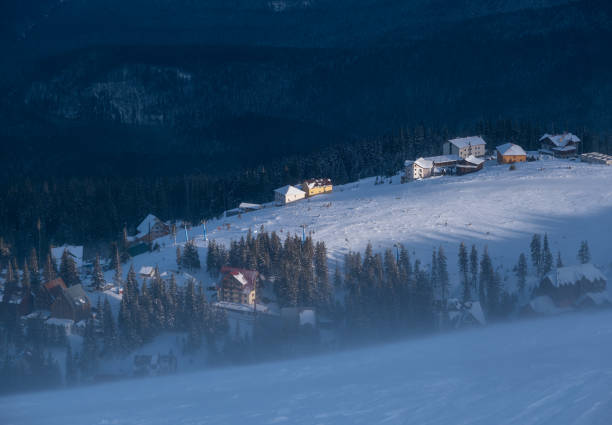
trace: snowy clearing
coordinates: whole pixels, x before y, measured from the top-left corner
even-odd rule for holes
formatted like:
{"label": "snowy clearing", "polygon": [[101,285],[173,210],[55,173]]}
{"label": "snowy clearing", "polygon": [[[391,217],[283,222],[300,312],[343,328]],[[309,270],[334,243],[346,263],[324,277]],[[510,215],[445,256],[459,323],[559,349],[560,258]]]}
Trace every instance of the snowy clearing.
{"label": "snowy clearing", "polygon": [[[608,234],[612,226],[612,167],[562,160],[544,160],[516,165],[516,171],[510,171],[509,166],[488,162],[482,171],[464,176],[436,177],[400,185],[398,176],[393,177],[391,184],[374,185],[375,178],[367,178],[357,182],[335,187],[333,193],[318,196],[280,207],[269,204],[262,210],[207,222],[208,238],[228,244],[230,240],[245,236],[249,229],[255,232],[263,225],[265,230],[278,232],[282,239],[288,233],[302,234],[301,224],[317,239],[326,242],[331,262],[330,270],[342,262],[343,257],[349,250],[362,251],[370,241],[377,252],[392,247],[396,243],[401,243],[426,264],[430,261],[432,248],[442,244],[449,259],[451,282],[455,283],[456,256],[459,242],[475,243],[480,253],[486,244],[496,266],[503,265],[502,275],[509,290],[515,285],[511,270],[522,251],[528,254],[530,237],[535,233],[548,232],[553,256],[560,252],[566,265],[577,264],[576,255],[581,240],[588,240],[594,262],[610,279],[612,242]],[[156,240],[162,247],[160,252],[137,256],[133,260],[136,271],[142,266],[159,264],[161,270],[176,269],[175,249],[171,235]],[[206,244],[202,239],[203,226],[194,226],[189,232],[189,237],[195,239],[200,249],[200,258],[205,264]],[[193,275],[206,284],[213,283],[203,270]],[[177,240],[180,245],[185,242],[185,231],[179,228]],[[112,271],[107,273],[108,280],[112,279]]]}

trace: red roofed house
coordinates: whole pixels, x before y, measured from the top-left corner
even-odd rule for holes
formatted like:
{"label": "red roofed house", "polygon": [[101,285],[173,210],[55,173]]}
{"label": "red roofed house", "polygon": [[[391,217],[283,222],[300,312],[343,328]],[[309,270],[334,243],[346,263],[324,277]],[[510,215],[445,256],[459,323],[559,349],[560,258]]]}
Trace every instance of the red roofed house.
{"label": "red roofed house", "polygon": [[251,305],[255,304],[256,298],[256,290],[258,275],[257,271],[228,267],[223,267],[221,270],[222,277],[217,286],[218,301],[232,302],[234,303]]}

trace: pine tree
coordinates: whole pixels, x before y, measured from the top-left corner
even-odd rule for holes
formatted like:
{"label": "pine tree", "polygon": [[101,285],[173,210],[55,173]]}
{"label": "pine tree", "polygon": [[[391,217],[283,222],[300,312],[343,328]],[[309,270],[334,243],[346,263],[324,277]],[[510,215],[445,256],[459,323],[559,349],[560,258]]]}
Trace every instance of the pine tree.
{"label": "pine tree", "polygon": [[92,278],[92,288],[98,291],[102,290],[105,284],[105,281],[100,263],[100,258],[97,254],[94,262],[94,266]]}
{"label": "pine tree", "polygon": [[105,298],[103,307],[102,322],[102,328],[104,353],[108,356],[112,356],[116,352],[117,346],[117,331],[110,304],[107,297]]}
{"label": "pine tree", "polygon": [[[488,309],[489,306],[487,302],[489,298],[488,297],[487,290],[490,288],[492,280],[494,279],[494,273],[491,260],[488,254],[488,250],[486,246],[485,246],[480,265],[479,297],[479,300],[484,309]],[[488,314],[493,314],[489,311],[487,311]]]}
{"label": "pine tree", "polygon": [[542,276],[542,255],[541,238],[539,234],[534,234],[530,246],[532,263],[536,271],[537,276],[540,277]]}
{"label": "pine tree", "polygon": [[18,280],[15,269],[14,269],[12,260],[8,262],[7,271],[5,277],[5,287],[3,296],[7,299],[10,299],[11,296],[17,292],[18,286]]}
{"label": "pine tree", "polygon": [[98,356],[97,345],[95,335],[95,331],[93,319],[89,318],[86,323],[83,340],[83,344],[81,352],[81,370],[84,376],[93,376],[97,368]]}
{"label": "pine tree", "polygon": [[37,292],[41,282],[40,279],[41,279],[38,261],[38,256],[35,248],[32,248],[30,253],[29,262],[29,266],[31,277],[31,284],[33,289],[35,293]]}
{"label": "pine tree", "polygon": [[65,382],[67,386],[71,386],[75,384],[77,380],[77,371],[74,362],[74,358],[72,352],[71,346],[69,343],[66,348],[65,363]]}
{"label": "pine tree", "polygon": [[545,232],[543,243],[542,256],[542,277],[548,273],[552,270],[553,262],[553,256],[550,250],[547,235]]}
{"label": "pine tree", "polygon": [[131,257],[129,253],[129,243],[128,239],[127,228],[124,226],[122,233],[122,237],[120,255],[120,261],[124,263],[130,260],[132,258]]}
{"label": "pine tree", "polygon": [[177,267],[180,269],[182,266],[182,258],[180,246],[177,246],[176,251],[176,259]]}
{"label": "pine tree", "polygon": [[447,259],[443,250],[442,245],[438,249],[438,253],[437,258],[438,262],[438,266],[437,268],[440,288],[441,292],[441,298],[443,307],[446,308],[449,295],[449,277],[447,267]]}
{"label": "pine tree", "polygon": [[527,263],[526,256],[522,252],[519,257],[518,263],[516,267],[516,272],[518,284],[519,293],[522,295],[524,292],[526,285],[527,267]]}
{"label": "pine tree", "polygon": [[24,261],[23,272],[22,271],[21,282],[22,291],[23,295],[24,295],[30,292],[31,290],[31,279],[28,264],[26,261]]}
{"label": "pine tree", "polygon": [[462,294],[463,302],[471,300],[471,287],[468,274],[469,272],[469,262],[467,250],[465,245],[462,241],[459,248],[458,257],[458,263],[462,286],[463,289]]}
{"label": "pine tree", "polygon": [[558,251],[558,254],[556,263],[556,267],[559,268],[563,267],[563,264],[560,251]]}
{"label": "pine tree", "polygon": [[45,283],[50,281],[56,278],[56,273],[54,265],[53,259],[50,253],[48,254],[47,255],[46,260],[43,272],[43,279]]}
{"label": "pine tree", "polygon": [[168,286],[168,290],[166,291],[165,308],[165,318],[166,322],[165,327],[169,330],[174,330],[177,325],[177,313],[178,307],[177,303],[178,297],[178,290],[175,276],[176,275],[172,274]]}
{"label": "pine tree", "polygon": [[478,254],[475,245],[472,245],[470,255],[470,267],[471,281],[472,290],[475,294],[478,286],[478,273],[479,267]]}
{"label": "pine tree", "polygon": [[586,264],[590,262],[591,258],[588,242],[585,240],[581,242],[580,248],[578,254],[578,258],[581,264]]}
{"label": "pine tree", "polygon": [[114,281],[117,285],[121,285],[123,283],[122,272],[122,268],[119,253],[119,251],[116,244],[114,244],[114,250],[111,263],[112,267],[114,267],[114,275],[113,279]]}
{"label": "pine tree", "polygon": [[316,279],[316,285],[317,293],[316,295],[317,301],[316,305],[321,308],[325,309],[330,307],[332,296],[332,288],[329,281],[329,273],[327,259],[327,251],[324,242],[317,242],[315,246],[314,260],[314,264]]}
{"label": "pine tree", "polygon": [[81,283],[78,274],[76,263],[75,261],[67,250],[64,250],[61,259],[59,275],[63,279],[65,283],[68,287],[76,285]]}
{"label": "pine tree", "polygon": [[184,251],[182,257],[182,264],[186,267],[190,269],[199,269],[201,266],[198,252],[196,247],[193,241],[190,241],[185,244]]}

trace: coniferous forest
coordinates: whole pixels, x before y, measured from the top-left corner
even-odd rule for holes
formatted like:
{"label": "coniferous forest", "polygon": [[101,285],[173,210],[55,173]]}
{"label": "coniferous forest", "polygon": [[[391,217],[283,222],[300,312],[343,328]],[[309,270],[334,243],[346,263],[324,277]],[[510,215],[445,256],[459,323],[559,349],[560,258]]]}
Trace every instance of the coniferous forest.
{"label": "coniferous forest", "polygon": [[[132,229],[150,212],[162,218],[184,219],[197,224],[202,220],[218,216],[242,202],[266,202],[272,199],[272,190],[286,184],[293,184],[314,176],[327,176],[336,184],[351,182],[367,176],[395,174],[402,166],[405,159],[441,153],[441,144],[458,133],[445,129],[420,126],[401,128],[388,136],[332,146],[313,152],[287,157],[269,162],[262,158],[259,166],[220,175],[203,172],[193,172],[182,175],[166,175],[161,169],[159,173],[144,173],[139,176],[119,176],[27,177],[16,175],[0,181],[0,191],[2,195],[0,214],[0,236],[12,246],[19,259],[24,257],[34,245],[42,252],[51,244],[77,243],[94,244],[119,240],[124,227]],[[492,146],[509,141],[519,144],[527,149],[538,149],[540,136],[547,131],[547,126],[508,121],[482,122],[463,132],[481,134]],[[579,134],[584,143],[583,150],[612,151],[612,138],[608,135],[590,132],[583,128]]]}

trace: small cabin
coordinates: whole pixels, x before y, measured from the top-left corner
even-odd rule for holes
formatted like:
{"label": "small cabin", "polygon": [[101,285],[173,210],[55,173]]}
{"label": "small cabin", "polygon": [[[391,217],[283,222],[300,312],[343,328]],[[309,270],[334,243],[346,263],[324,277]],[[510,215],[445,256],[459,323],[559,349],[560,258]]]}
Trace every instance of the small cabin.
{"label": "small cabin", "polygon": [[170,232],[170,227],[154,215],[149,213],[137,227],[137,231],[136,240],[145,241],[149,242],[153,240],[169,234]]}
{"label": "small cabin", "polygon": [[526,162],[527,158],[527,153],[518,145],[511,143],[507,143],[502,145],[501,145],[496,148],[497,154],[497,160],[499,164],[508,164],[520,162]]}

